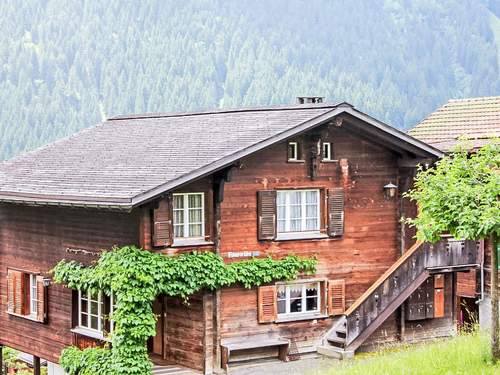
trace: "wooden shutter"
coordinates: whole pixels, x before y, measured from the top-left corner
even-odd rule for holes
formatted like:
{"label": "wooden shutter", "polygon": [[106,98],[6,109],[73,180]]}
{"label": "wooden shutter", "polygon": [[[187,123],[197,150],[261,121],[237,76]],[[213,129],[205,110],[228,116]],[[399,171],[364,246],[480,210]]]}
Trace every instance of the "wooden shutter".
{"label": "wooden shutter", "polygon": [[46,303],[46,288],[43,281],[43,276],[36,276],[37,292],[37,321],[41,322],[45,322],[47,313],[46,308],[47,308]]}
{"label": "wooden shutter", "polygon": [[271,285],[269,286],[262,286],[258,288],[258,319],[259,323],[269,323],[275,321],[277,317],[276,285]]}
{"label": "wooden shutter", "polygon": [[339,315],[344,313],[345,309],[345,279],[340,279],[338,280],[332,280],[328,281],[328,311],[330,315]]}
{"label": "wooden shutter", "polygon": [[12,313],[14,313],[15,297],[15,279],[13,273],[15,271],[9,270],[8,269],[7,276],[7,312]]}
{"label": "wooden shutter", "polygon": [[154,209],[153,218],[153,245],[157,247],[162,247],[171,245],[172,233],[172,224],[170,204],[170,199],[166,198],[160,200],[157,208]]}
{"label": "wooden shutter", "polygon": [[342,236],[344,233],[344,188],[333,188],[328,190],[328,232],[329,236],[334,237]]}
{"label": "wooden shutter", "polygon": [[25,301],[25,295],[24,291],[25,285],[24,274],[20,271],[8,269],[8,311],[15,314],[23,315],[24,311]]}
{"label": "wooden shutter", "polygon": [[263,190],[258,192],[258,200],[257,204],[258,208],[258,240],[273,240],[276,235],[276,190]]}

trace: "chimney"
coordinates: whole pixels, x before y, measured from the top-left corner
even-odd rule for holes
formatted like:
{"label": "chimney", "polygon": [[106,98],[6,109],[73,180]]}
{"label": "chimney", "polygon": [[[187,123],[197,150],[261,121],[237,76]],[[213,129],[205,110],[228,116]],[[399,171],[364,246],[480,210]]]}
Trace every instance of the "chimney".
{"label": "chimney", "polygon": [[326,97],[314,96],[300,96],[298,97],[297,98],[297,103],[300,104],[314,104],[323,103],[325,98]]}

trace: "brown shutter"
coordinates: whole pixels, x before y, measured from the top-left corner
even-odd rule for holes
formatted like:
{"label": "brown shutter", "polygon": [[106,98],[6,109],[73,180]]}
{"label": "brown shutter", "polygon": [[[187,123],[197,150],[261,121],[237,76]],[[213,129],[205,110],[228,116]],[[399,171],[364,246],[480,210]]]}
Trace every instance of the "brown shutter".
{"label": "brown shutter", "polygon": [[330,280],[328,283],[328,310],[330,315],[336,315],[343,314],[345,310],[345,279],[340,279],[338,280]]}
{"label": "brown shutter", "polygon": [[328,234],[333,237],[342,236],[344,233],[344,188],[333,188],[328,190]]}
{"label": "brown shutter", "polygon": [[12,282],[13,298],[13,313],[20,315],[23,315],[24,311],[25,301],[25,279],[21,271],[9,270],[12,279],[11,284]]}
{"label": "brown shutter", "polygon": [[166,198],[160,200],[158,207],[154,209],[153,220],[153,245],[159,247],[168,246],[171,244],[172,232],[172,224],[170,204],[170,199]]}
{"label": "brown shutter", "polygon": [[263,190],[258,192],[258,240],[273,240],[276,236],[276,190]]}
{"label": "brown shutter", "polygon": [[41,322],[45,322],[46,320],[47,312],[46,307],[47,309],[46,302],[46,288],[43,281],[43,276],[36,276],[37,292],[37,321]]}
{"label": "brown shutter", "polygon": [[10,270],[8,270],[7,275],[7,312],[12,313],[14,313],[15,297],[15,279],[13,275],[14,271]]}
{"label": "brown shutter", "polygon": [[258,288],[258,319],[259,323],[269,323],[275,321],[277,316],[276,288],[274,284],[269,286],[262,286]]}

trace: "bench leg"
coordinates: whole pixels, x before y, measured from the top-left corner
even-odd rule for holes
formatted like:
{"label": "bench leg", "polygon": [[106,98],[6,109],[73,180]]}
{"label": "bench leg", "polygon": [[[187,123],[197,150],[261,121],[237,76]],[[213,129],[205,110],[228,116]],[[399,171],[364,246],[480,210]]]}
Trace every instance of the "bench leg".
{"label": "bench leg", "polygon": [[229,349],[223,346],[221,349],[221,366],[226,372],[228,369],[229,351]]}
{"label": "bench leg", "polygon": [[278,356],[281,361],[287,362],[288,360],[288,345],[280,345],[279,348],[279,356]]}

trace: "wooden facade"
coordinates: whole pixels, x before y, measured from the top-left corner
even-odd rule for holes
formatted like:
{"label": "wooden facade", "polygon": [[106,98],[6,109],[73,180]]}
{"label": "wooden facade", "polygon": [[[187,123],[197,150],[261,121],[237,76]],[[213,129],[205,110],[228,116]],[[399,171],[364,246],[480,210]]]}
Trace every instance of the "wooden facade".
{"label": "wooden facade", "polygon": [[[38,207],[10,204],[0,205],[0,291],[0,343],[56,362],[62,348],[68,345],[92,346],[96,342],[73,333],[75,302],[69,289],[53,284],[48,287],[47,318],[46,322],[37,322],[7,313],[7,271],[12,268],[47,276],[50,269],[61,259],[73,259],[89,264],[97,258],[100,251],[115,246],[135,244],[149,250],[172,255],[193,249],[215,251],[227,262],[246,259],[252,256],[280,258],[289,254],[318,258],[317,274],[301,277],[304,281],[318,283],[320,306],[316,315],[281,320],[274,311],[266,318],[262,312],[265,307],[258,288],[246,289],[237,285],[214,292],[204,291],[193,297],[188,306],[175,299],[160,296],[154,307],[160,318],[157,327],[157,335],[149,344],[151,353],[165,360],[185,365],[209,373],[221,364],[221,348],[237,348],[242,341],[263,343],[261,347],[234,350],[228,361],[277,355],[279,347],[265,344],[266,340],[288,340],[290,356],[314,351],[331,327],[333,318],[351,306],[390,268],[413,243],[411,231],[401,224],[401,218],[414,214],[416,208],[401,198],[401,192],[411,184],[414,168],[404,163],[408,155],[385,145],[383,141],[373,139],[346,121],[330,124],[293,138],[300,146],[300,160],[288,161],[287,142],[280,142],[240,160],[230,168],[210,174],[129,211],[79,208]],[[259,192],[310,189],[319,191],[319,237],[278,239],[258,219],[264,214],[258,200]],[[363,351],[377,344],[421,340],[454,334],[456,283],[454,272],[448,272],[439,288],[442,294],[439,313],[419,319],[407,319],[404,305],[386,317],[384,322],[360,345]],[[196,244],[172,242],[172,194],[204,192],[203,238]],[[323,161],[317,151],[321,142],[330,142],[333,153],[331,160]],[[400,187],[396,197],[387,197],[383,187],[391,182]]]}

